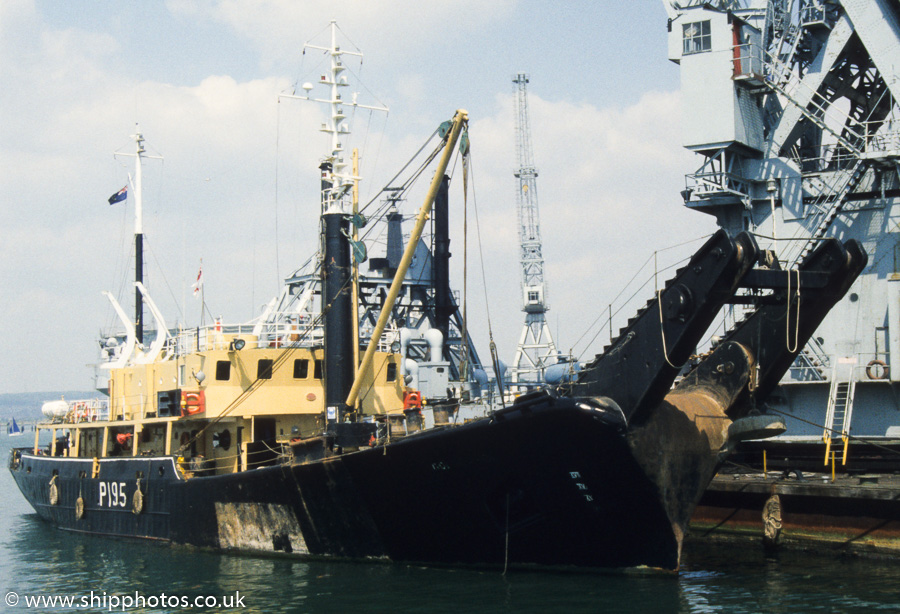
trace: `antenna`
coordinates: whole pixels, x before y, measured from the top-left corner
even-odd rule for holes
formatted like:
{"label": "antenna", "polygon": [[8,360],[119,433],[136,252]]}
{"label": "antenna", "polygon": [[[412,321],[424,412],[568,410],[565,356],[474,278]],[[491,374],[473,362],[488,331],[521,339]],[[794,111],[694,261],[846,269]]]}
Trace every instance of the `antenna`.
{"label": "antenna", "polygon": [[344,143],[350,138],[351,128],[347,119],[347,111],[359,108],[376,111],[388,112],[387,107],[367,105],[358,103],[356,94],[351,95],[349,100],[344,99],[341,90],[350,86],[348,78],[344,73],[347,68],[343,60],[343,56],[356,56],[362,59],[362,53],[342,49],[338,43],[338,25],[333,19],[330,23],[330,46],[315,45],[308,43],[304,45],[304,50],[313,49],[325,52],[330,58],[329,71],[320,76],[319,84],[328,88],[329,93],[327,98],[311,98],[313,84],[308,82],[302,84],[305,95],[283,94],[278,98],[300,99],[326,104],[329,108],[330,116],[327,122],[322,124],[320,131],[329,134],[331,138],[331,150],[324,161],[329,165],[327,169],[322,168],[323,189],[322,198],[322,213],[332,210],[350,213],[349,207],[344,201],[347,194],[352,190],[354,182],[359,179],[352,172],[351,161],[345,158],[345,150]]}

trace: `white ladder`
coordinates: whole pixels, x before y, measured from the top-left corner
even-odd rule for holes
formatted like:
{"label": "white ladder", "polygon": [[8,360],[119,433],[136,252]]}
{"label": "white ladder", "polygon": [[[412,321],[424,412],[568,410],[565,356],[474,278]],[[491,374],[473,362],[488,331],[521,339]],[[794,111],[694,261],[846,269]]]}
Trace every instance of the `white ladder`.
{"label": "white ladder", "polygon": [[833,436],[839,430],[843,445],[842,465],[846,465],[856,381],[854,373],[857,362],[856,357],[840,357],[835,363],[833,371],[823,437],[826,444],[826,450],[824,464],[827,465],[830,455]]}

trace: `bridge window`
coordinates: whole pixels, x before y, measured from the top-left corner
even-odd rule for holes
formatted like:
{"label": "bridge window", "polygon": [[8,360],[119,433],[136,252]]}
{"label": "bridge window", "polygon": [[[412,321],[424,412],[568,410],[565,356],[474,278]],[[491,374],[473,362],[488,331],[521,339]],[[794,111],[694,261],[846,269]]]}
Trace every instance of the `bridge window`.
{"label": "bridge window", "polygon": [[711,51],[711,33],[710,20],[705,21],[683,24],[683,51],[684,55]]}
{"label": "bridge window", "polygon": [[257,379],[272,379],[273,360],[271,359],[259,359],[258,364]]}
{"label": "bridge window", "polygon": [[294,368],[293,377],[296,379],[306,379],[308,376],[309,359],[295,359],[294,364]]}
{"label": "bridge window", "polygon": [[228,381],[230,378],[230,368],[231,364],[230,361],[217,361],[216,366],[216,377],[215,375],[217,381]]}
{"label": "bridge window", "polygon": [[389,362],[387,365],[386,376],[386,382],[392,382],[396,381],[397,377],[397,364],[393,362]]}
{"label": "bridge window", "polygon": [[323,372],[322,369],[322,360],[316,359],[314,365],[314,379],[318,379],[321,380]]}

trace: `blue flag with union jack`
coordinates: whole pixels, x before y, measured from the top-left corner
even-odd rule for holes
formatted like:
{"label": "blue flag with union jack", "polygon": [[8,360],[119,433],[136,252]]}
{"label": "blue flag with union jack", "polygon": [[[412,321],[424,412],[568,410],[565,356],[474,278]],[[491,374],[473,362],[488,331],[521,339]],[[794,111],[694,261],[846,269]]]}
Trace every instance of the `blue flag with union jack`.
{"label": "blue flag with union jack", "polygon": [[127,199],[127,185],[120,190],[111,196],[108,200],[109,204],[112,205]]}

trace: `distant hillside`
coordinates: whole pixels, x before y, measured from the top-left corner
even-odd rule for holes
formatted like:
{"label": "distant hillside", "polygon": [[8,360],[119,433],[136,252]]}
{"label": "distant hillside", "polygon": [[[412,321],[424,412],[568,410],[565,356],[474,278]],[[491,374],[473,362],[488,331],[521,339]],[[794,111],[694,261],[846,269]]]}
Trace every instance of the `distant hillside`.
{"label": "distant hillside", "polygon": [[94,398],[100,398],[104,396],[95,391],[51,391],[47,392],[36,392],[22,393],[0,394],[0,423],[5,423],[15,417],[18,422],[32,422],[42,418],[41,407],[44,402],[64,398],[68,400]]}

